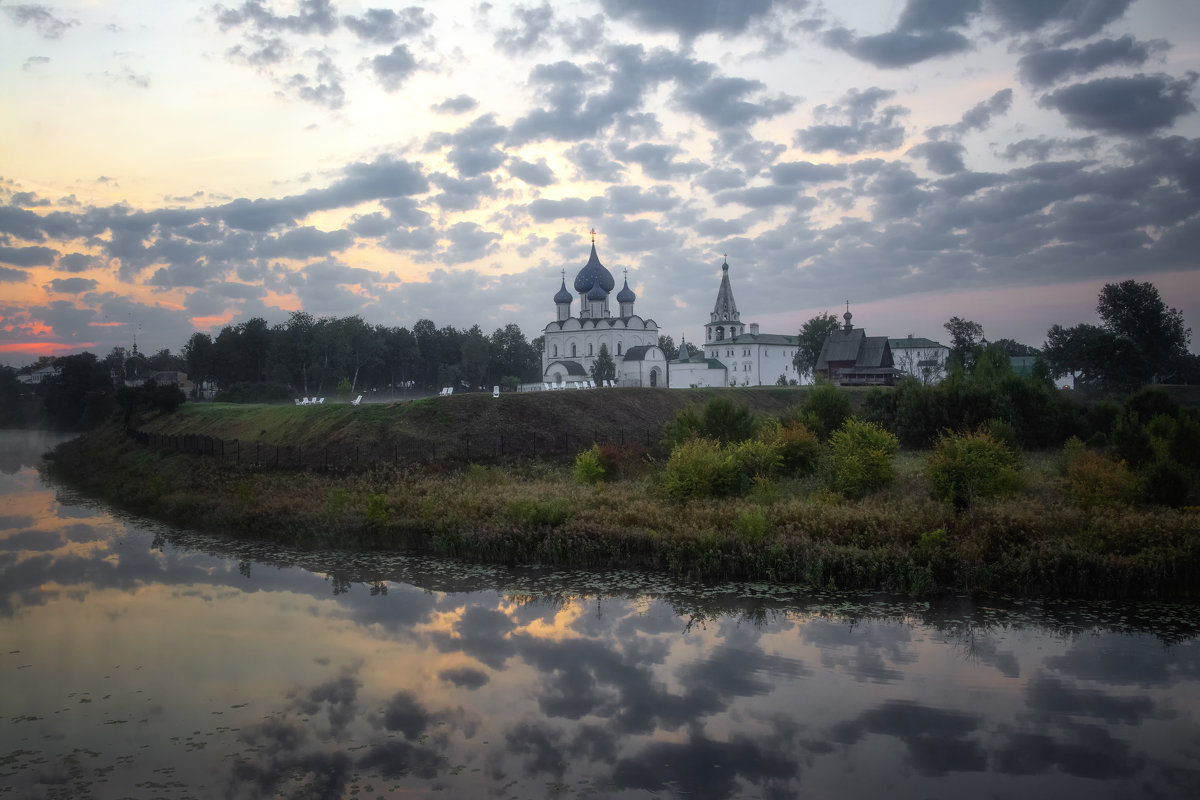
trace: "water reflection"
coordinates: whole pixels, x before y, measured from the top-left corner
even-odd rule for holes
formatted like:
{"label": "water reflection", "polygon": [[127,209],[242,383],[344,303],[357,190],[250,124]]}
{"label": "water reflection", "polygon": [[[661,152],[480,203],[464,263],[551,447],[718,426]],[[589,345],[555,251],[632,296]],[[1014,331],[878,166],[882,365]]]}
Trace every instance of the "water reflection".
{"label": "water reflection", "polygon": [[1167,604],[1079,605],[951,599],[915,604],[891,598],[797,593],[771,585],[692,586],[641,574],[511,570],[392,555],[299,553],[189,534],[118,516],[41,483],[30,457],[0,479],[0,724],[0,797],[386,797],[443,791],[458,797],[736,797],[1125,796],[1196,796],[1200,781],[1198,617],[1194,607]]}

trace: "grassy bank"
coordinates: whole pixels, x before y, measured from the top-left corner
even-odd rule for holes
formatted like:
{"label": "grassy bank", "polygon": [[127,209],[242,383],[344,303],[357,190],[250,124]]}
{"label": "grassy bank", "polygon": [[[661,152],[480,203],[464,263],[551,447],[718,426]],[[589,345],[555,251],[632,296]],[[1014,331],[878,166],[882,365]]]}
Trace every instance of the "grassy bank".
{"label": "grassy bank", "polygon": [[[1086,509],[1069,504],[1055,454],[1027,456],[1019,492],[1011,498],[976,503],[960,514],[947,502],[933,500],[923,467],[925,454],[903,452],[896,461],[896,479],[885,489],[852,503],[829,491],[819,476],[760,483],[748,496],[678,502],[666,499],[659,482],[662,462],[639,461],[621,480],[584,485],[562,464],[530,461],[443,471],[386,467],[361,473],[283,472],[219,466],[207,458],[165,453],[136,445],[114,424],[61,448],[53,459],[54,474],[87,492],[139,513],[220,534],[270,539],[308,548],[397,548],[509,563],[542,563],[594,568],[639,567],[703,579],[730,578],[926,594],[942,591],[1090,597],[1190,597],[1200,588],[1200,515],[1193,510],[1140,507]],[[159,431],[282,440],[337,436],[426,437],[429,441],[504,424],[540,433],[568,425],[597,428],[635,424],[658,427],[691,400],[688,393],[641,391],[627,400],[595,392],[438,399],[397,406],[323,408],[196,406],[145,424]],[[796,401],[795,390],[738,393],[766,412]]]}

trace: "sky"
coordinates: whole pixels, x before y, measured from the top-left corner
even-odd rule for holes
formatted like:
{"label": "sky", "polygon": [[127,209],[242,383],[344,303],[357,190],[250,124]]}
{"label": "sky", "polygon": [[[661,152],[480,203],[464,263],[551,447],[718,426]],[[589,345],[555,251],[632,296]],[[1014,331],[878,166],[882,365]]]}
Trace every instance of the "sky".
{"label": "sky", "polygon": [[869,335],[947,337],[942,323],[956,315],[980,322],[988,339],[1009,338],[1040,347],[1052,324],[1096,323],[1096,296],[1105,282],[1149,281],[1200,331],[1200,4],[1192,0],[790,0],[588,0],[539,4],[442,0],[424,7],[321,0],[17,3],[0,0],[0,362],[20,366],[43,356],[126,347],[179,352],[190,336],[257,317],[281,324],[296,310],[409,328],[419,319],[489,332],[513,322],[532,338],[554,317],[553,294],[587,262],[593,228],[600,260],[638,294],[635,311],[678,341],[702,339],[726,257],[741,319],[771,333],[793,333],[816,313],[850,311]]}

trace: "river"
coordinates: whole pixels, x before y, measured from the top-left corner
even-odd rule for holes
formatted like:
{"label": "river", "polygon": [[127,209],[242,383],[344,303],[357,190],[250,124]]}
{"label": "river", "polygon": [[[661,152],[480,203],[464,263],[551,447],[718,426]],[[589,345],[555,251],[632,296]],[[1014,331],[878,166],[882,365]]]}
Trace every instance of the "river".
{"label": "river", "polygon": [[37,455],[53,442],[43,436],[8,432],[0,441],[0,798],[383,798],[416,796],[520,798],[1062,798],[1200,797],[1200,611],[1183,604],[1073,604],[951,597],[931,602],[876,595],[815,593],[766,584],[698,585],[637,573],[510,569],[391,554],[307,553],[189,533],[120,513],[43,480]]}

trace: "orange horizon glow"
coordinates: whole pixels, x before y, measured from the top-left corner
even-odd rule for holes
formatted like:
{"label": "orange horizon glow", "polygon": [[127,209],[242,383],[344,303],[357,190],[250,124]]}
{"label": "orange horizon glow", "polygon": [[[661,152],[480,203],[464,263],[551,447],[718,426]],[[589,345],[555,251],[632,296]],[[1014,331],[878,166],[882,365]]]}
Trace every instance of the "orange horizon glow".
{"label": "orange horizon glow", "polygon": [[50,355],[63,351],[85,350],[97,346],[97,342],[63,343],[45,342],[37,343],[8,343],[0,344],[0,352],[7,353],[28,353],[35,356]]}

